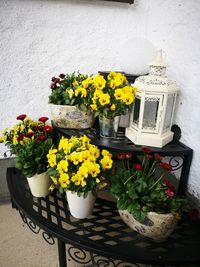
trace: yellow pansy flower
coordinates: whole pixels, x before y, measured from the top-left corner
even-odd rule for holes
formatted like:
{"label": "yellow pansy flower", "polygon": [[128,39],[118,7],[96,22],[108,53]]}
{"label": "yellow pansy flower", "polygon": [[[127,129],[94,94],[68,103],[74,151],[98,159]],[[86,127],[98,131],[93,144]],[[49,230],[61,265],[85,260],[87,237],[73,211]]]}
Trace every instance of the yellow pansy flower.
{"label": "yellow pansy flower", "polygon": [[93,83],[96,89],[97,89],[101,90],[105,88],[106,82],[106,81],[102,75],[99,74],[97,75],[93,78]]}
{"label": "yellow pansy flower", "polygon": [[96,104],[91,104],[90,106],[92,110],[97,110],[98,109]]}
{"label": "yellow pansy flower", "polygon": [[93,163],[92,167],[89,171],[90,175],[93,177],[97,177],[97,176],[100,172],[100,165],[95,163]]}
{"label": "yellow pansy flower", "polygon": [[123,96],[122,100],[126,105],[130,105],[131,104],[134,102],[135,96],[132,94],[127,94]]}
{"label": "yellow pansy flower", "polygon": [[70,99],[73,97],[74,93],[74,92],[71,88],[70,90],[66,89],[66,93],[68,94]]}
{"label": "yellow pansy flower", "polygon": [[69,185],[70,184],[69,175],[65,173],[61,174],[60,173],[60,177],[59,180],[58,180],[62,188],[66,188],[68,184]]}
{"label": "yellow pansy flower", "polygon": [[17,145],[18,143],[17,136],[15,134],[13,137],[13,145]]}
{"label": "yellow pansy flower", "polygon": [[112,154],[108,151],[104,149],[102,150],[102,154],[104,157],[107,156],[111,158],[112,156]]}
{"label": "yellow pansy flower", "polygon": [[101,95],[99,99],[99,101],[101,105],[105,105],[110,103],[110,95],[106,93],[105,93],[101,94]]}
{"label": "yellow pansy flower", "polygon": [[113,103],[110,108],[112,111],[115,111],[116,107],[115,103],[114,105]]}
{"label": "yellow pansy flower", "polygon": [[101,162],[103,169],[111,169],[113,161],[112,160],[109,156],[106,156],[102,158],[100,162]]}
{"label": "yellow pansy flower", "polygon": [[88,88],[90,84],[91,85],[93,82],[93,81],[91,77],[89,77],[82,82],[82,86],[85,88]]}
{"label": "yellow pansy flower", "polygon": [[56,186],[58,184],[57,179],[56,177],[52,176],[50,176],[51,179]]}
{"label": "yellow pansy flower", "polygon": [[79,165],[77,164],[83,161],[82,158],[82,154],[79,152],[73,151],[69,157],[69,158],[73,163],[75,165]]}
{"label": "yellow pansy flower", "polygon": [[61,160],[57,165],[57,169],[60,174],[61,174],[68,171],[68,161],[66,160]]}
{"label": "yellow pansy flower", "polygon": [[117,100],[121,100],[123,98],[124,94],[123,90],[121,89],[116,89],[114,95]]}
{"label": "yellow pansy flower", "polygon": [[94,158],[98,158],[100,155],[100,150],[98,149],[99,148],[94,145],[90,144],[88,148],[89,148],[90,155],[96,157]]}
{"label": "yellow pansy flower", "polygon": [[87,92],[85,88],[83,87],[78,87],[75,91],[75,96],[78,96],[80,94],[82,98],[85,98],[87,96]]}

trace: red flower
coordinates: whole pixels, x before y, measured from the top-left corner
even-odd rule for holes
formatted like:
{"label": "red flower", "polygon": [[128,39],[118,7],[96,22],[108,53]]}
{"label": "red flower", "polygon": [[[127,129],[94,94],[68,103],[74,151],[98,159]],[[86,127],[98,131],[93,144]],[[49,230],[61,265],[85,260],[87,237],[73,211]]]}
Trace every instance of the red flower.
{"label": "red flower", "polygon": [[50,118],[46,117],[41,117],[37,120],[44,123]]}
{"label": "red flower", "polygon": [[65,77],[65,74],[62,73],[58,76],[62,79],[66,78]]}
{"label": "red flower", "polygon": [[162,168],[168,171],[171,171],[172,170],[172,166],[170,164],[161,162],[160,165]]}
{"label": "red flower", "polygon": [[43,132],[47,133],[52,132],[53,128],[51,126],[47,125],[45,127],[44,125]]}
{"label": "red flower", "polygon": [[170,182],[172,181],[166,180],[162,183],[170,189],[173,190],[175,189],[172,183]]}
{"label": "red flower", "polygon": [[191,220],[197,220],[198,219],[199,211],[198,210],[194,208],[195,209],[192,209],[189,215]]}
{"label": "red flower", "polygon": [[55,77],[52,77],[51,81],[54,83],[56,83],[60,81],[60,79]]}
{"label": "red flower", "polygon": [[132,153],[125,153],[125,158],[127,159],[131,159],[132,157]]}
{"label": "red flower", "polygon": [[159,160],[161,161],[162,160],[162,156],[156,153],[155,155],[154,153],[154,157]]}
{"label": "red flower", "polygon": [[38,141],[45,141],[47,138],[47,136],[43,135],[39,136],[37,138]]}
{"label": "red flower", "polygon": [[150,154],[146,154],[145,156],[150,159],[154,158],[152,157],[154,156]]}
{"label": "red flower", "polygon": [[118,153],[117,156],[118,159],[121,160],[125,159],[126,155],[126,153]]}
{"label": "red flower", "polygon": [[56,83],[52,83],[50,86],[51,89],[55,89],[56,87]]}
{"label": "red flower", "polygon": [[141,171],[142,169],[142,165],[140,164],[135,163],[137,164],[133,164],[133,169],[137,171]]}
{"label": "red flower", "polygon": [[33,132],[30,132],[26,133],[25,137],[30,138],[36,133]]}
{"label": "red flower", "polygon": [[142,151],[145,153],[151,153],[153,151],[151,149],[147,148],[143,147],[145,148],[142,148]]}
{"label": "red flower", "polygon": [[173,197],[174,196],[174,192],[170,189],[166,189],[168,190],[165,190],[166,195],[169,197]]}
{"label": "red flower", "polygon": [[25,135],[21,134],[17,137],[17,141],[22,141],[24,137],[24,136]]}
{"label": "red flower", "polygon": [[16,117],[18,118],[15,119],[23,121],[26,117],[26,114],[22,114]]}

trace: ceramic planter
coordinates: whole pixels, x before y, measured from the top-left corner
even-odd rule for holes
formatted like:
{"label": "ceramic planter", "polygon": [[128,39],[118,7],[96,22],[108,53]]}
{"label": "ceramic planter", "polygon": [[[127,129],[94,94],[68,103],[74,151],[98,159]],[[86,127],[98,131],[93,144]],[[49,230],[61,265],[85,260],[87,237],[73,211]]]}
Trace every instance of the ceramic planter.
{"label": "ceramic planter", "polygon": [[93,126],[94,120],[94,116],[92,112],[88,111],[83,111],[79,109],[75,106],[63,105],[59,105],[49,104],[50,110],[53,120],[58,127],[64,128],[68,128],[81,129],[90,128]]}
{"label": "ceramic planter", "polygon": [[74,193],[70,191],[67,191],[66,194],[70,212],[72,216],[79,219],[83,219],[86,218],[92,214],[93,209],[95,201],[95,196],[91,193],[93,192],[89,192],[87,197],[85,198],[82,196],[78,196],[77,193]]}
{"label": "ceramic planter", "polygon": [[144,236],[151,238],[158,241],[161,241],[165,239],[171,234],[174,229],[176,225],[178,220],[174,215],[170,213],[166,214],[159,214],[155,212],[148,212],[147,215],[146,220],[142,223],[138,221],[134,218],[132,214],[131,214],[126,210],[119,210],[119,214],[122,219],[130,228]]}
{"label": "ceramic planter", "polygon": [[41,174],[37,174],[31,177],[27,177],[27,179],[29,186],[31,192],[33,196],[38,197],[44,197],[48,195],[49,193],[49,189],[52,183],[52,182],[48,175],[45,172]]}

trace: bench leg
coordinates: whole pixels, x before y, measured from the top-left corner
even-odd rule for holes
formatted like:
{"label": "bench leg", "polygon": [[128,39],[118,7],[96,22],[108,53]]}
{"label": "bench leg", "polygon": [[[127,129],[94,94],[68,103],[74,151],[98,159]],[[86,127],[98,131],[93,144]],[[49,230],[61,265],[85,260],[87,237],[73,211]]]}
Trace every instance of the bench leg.
{"label": "bench leg", "polygon": [[66,256],[66,254],[65,243],[59,239],[57,239],[58,244],[58,248],[59,262],[59,267],[67,267]]}

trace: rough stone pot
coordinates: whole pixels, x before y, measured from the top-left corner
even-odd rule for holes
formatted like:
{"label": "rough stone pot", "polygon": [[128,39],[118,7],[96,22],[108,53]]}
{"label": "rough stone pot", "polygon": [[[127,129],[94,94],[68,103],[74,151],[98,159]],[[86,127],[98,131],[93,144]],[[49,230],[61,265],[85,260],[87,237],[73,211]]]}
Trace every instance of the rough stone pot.
{"label": "rough stone pot", "polygon": [[93,126],[94,120],[94,116],[92,112],[88,111],[83,111],[77,108],[76,106],[62,105],[49,104],[50,110],[53,120],[58,127],[64,128],[68,128],[81,129],[90,128]]}
{"label": "rough stone pot", "polygon": [[174,215],[170,213],[166,214],[159,214],[155,212],[148,212],[147,215],[146,220],[142,223],[136,220],[132,214],[131,214],[126,210],[119,210],[119,212],[120,216],[125,223],[132,229],[142,235],[153,239],[159,241],[165,240],[172,232],[177,224],[178,220]]}

